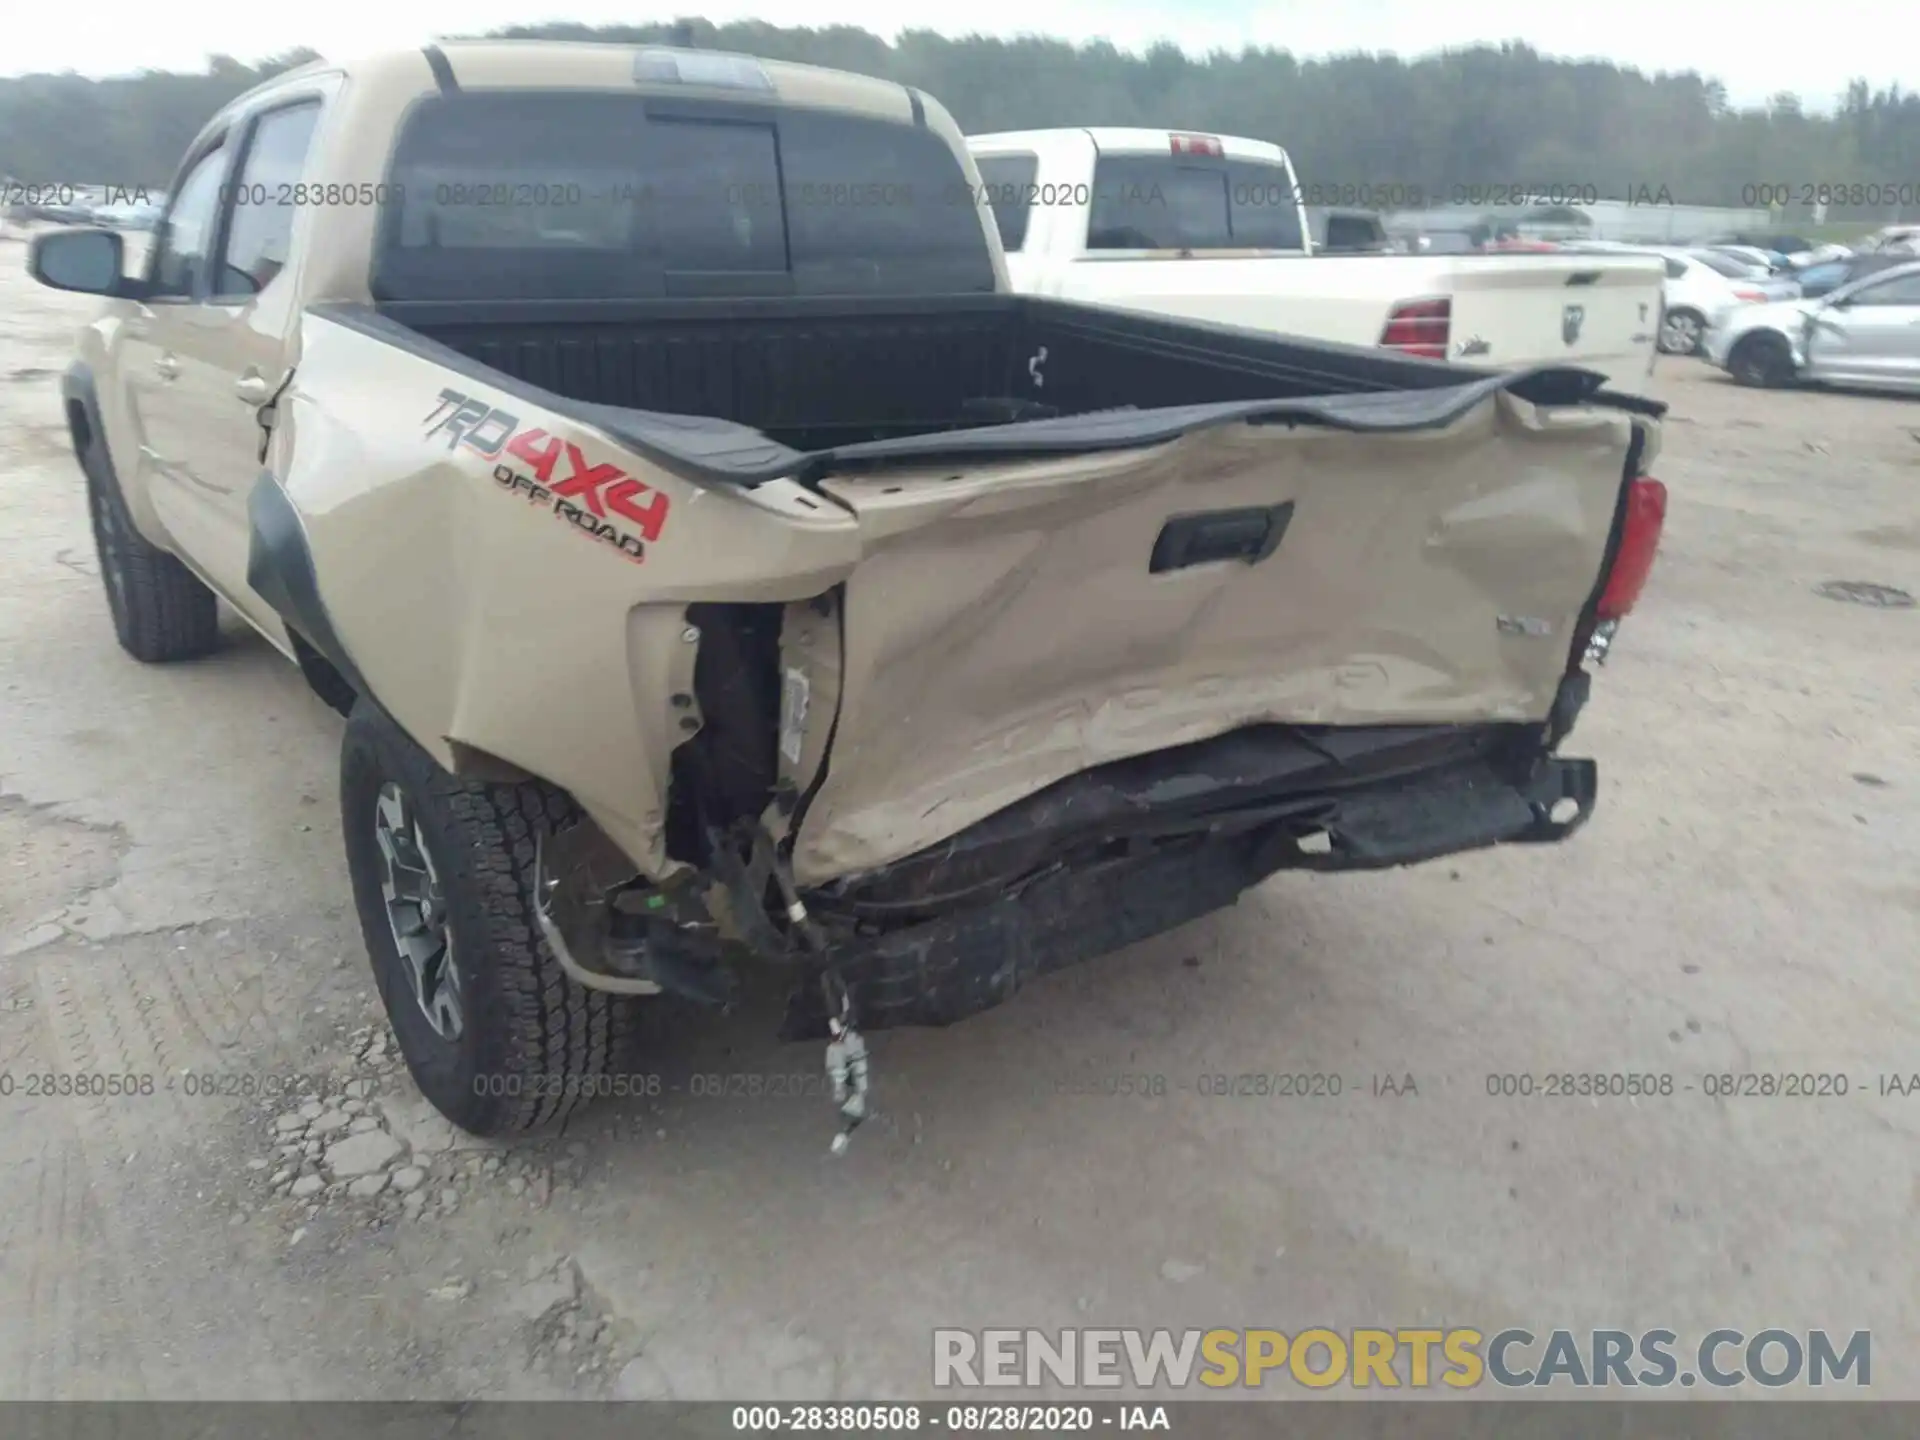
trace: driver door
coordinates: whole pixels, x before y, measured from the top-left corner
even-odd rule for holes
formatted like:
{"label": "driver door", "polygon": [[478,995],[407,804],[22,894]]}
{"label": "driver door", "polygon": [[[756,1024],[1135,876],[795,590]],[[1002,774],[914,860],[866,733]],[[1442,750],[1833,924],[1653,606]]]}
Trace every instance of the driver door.
{"label": "driver door", "polygon": [[1813,315],[1808,342],[1808,376],[1820,381],[1920,391],[1920,271],[1869,281],[1841,293]]}

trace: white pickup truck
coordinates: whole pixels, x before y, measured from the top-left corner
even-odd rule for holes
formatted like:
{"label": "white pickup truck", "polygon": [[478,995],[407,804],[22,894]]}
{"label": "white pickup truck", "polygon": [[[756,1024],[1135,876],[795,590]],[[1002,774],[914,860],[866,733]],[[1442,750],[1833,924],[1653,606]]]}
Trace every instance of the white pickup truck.
{"label": "white pickup truck", "polygon": [[1284,149],[1257,140],[1141,129],[1075,128],[975,135],[967,140],[1000,230],[1011,282],[1018,292],[1272,331],[1501,369],[1551,363],[1599,370],[1616,388],[1641,389],[1654,361],[1664,276],[1657,259],[1544,254],[1451,256],[1315,255],[1299,185]]}

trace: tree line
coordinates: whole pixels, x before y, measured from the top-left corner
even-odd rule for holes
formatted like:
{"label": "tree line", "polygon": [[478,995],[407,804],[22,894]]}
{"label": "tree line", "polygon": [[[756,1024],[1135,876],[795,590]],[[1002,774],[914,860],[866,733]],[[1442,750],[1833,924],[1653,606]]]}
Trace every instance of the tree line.
{"label": "tree line", "polygon": [[[1191,57],[1167,43],[1135,55],[1103,42],[1076,45],[1046,38],[954,38],[912,30],[893,43],[854,27],[797,28],[683,19],[671,24],[601,27],[565,24],[510,27],[500,37],[698,45],[857,71],[913,85],[942,100],[969,133],[1073,124],[1189,129],[1273,140],[1287,147],[1305,184],[1322,196],[1393,209],[1416,196],[1438,203],[1518,191],[1541,196],[1655,197],[1681,204],[1778,207],[1784,218],[1804,219],[1807,200],[1827,199],[1829,219],[1893,219],[1920,216],[1920,96],[1855,82],[1831,114],[1812,113],[1791,93],[1756,108],[1732,107],[1721,84],[1694,72],[1652,74],[1606,62],[1554,60],[1521,43],[1474,47],[1409,61],[1388,54],[1302,59],[1282,50],[1252,49]],[[19,181],[164,186],[191,136],[214,110],[255,83],[313,56],[301,50],[253,64],[217,55],[201,74],[155,72],[97,80],[68,73],[0,79],[0,171]]]}

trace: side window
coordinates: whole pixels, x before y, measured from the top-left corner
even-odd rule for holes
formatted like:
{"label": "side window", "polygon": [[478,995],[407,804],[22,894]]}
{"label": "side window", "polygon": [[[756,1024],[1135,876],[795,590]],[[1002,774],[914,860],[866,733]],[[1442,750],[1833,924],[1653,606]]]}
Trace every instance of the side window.
{"label": "side window", "polygon": [[224,142],[195,162],[176,188],[171,204],[155,238],[150,273],[154,298],[194,296],[211,258],[219,209],[220,187],[228,156]]}
{"label": "side window", "polygon": [[1665,262],[1666,276],[1670,279],[1683,279],[1687,273],[1687,267],[1683,262],[1669,257]]}
{"label": "side window", "polygon": [[1029,154],[987,157],[976,157],[976,164],[1005,252],[1018,253],[1023,247],[1029,224],[1034,184],[1037,174],[1037,157]]}
{"label": "side window", "polygon": [[1850,297],[1850,303],[1857,307],[1907,306],[1920,305],[1920,275],[1910,275],[1862,287]]}
{"label": "side window", "polygon": [[214,290],[221,296],[248,296],[265,289],[286,265],[296,211],[294,187],[300,183],[320,109],[318,101],[267,111],[255,121],[236,183],[231,188],[231,213],[224,258]]}

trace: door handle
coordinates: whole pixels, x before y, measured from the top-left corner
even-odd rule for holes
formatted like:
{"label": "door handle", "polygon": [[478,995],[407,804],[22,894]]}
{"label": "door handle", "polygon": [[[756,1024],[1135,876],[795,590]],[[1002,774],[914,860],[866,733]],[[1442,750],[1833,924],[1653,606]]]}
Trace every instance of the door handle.
{"label": "door handle", "polygon": [[257,406],[266,402],[270,397],[272,388],[264,377],[256,373],[250,373],[241,377],[234,385],[235,394],[245,403]]}
{"label": "door handle", "polygon": [[178,361],[171,353],[160,355],[153,364],[156,372],[163,380],[170,381],[177,379],[181,372],[181,368]]}

